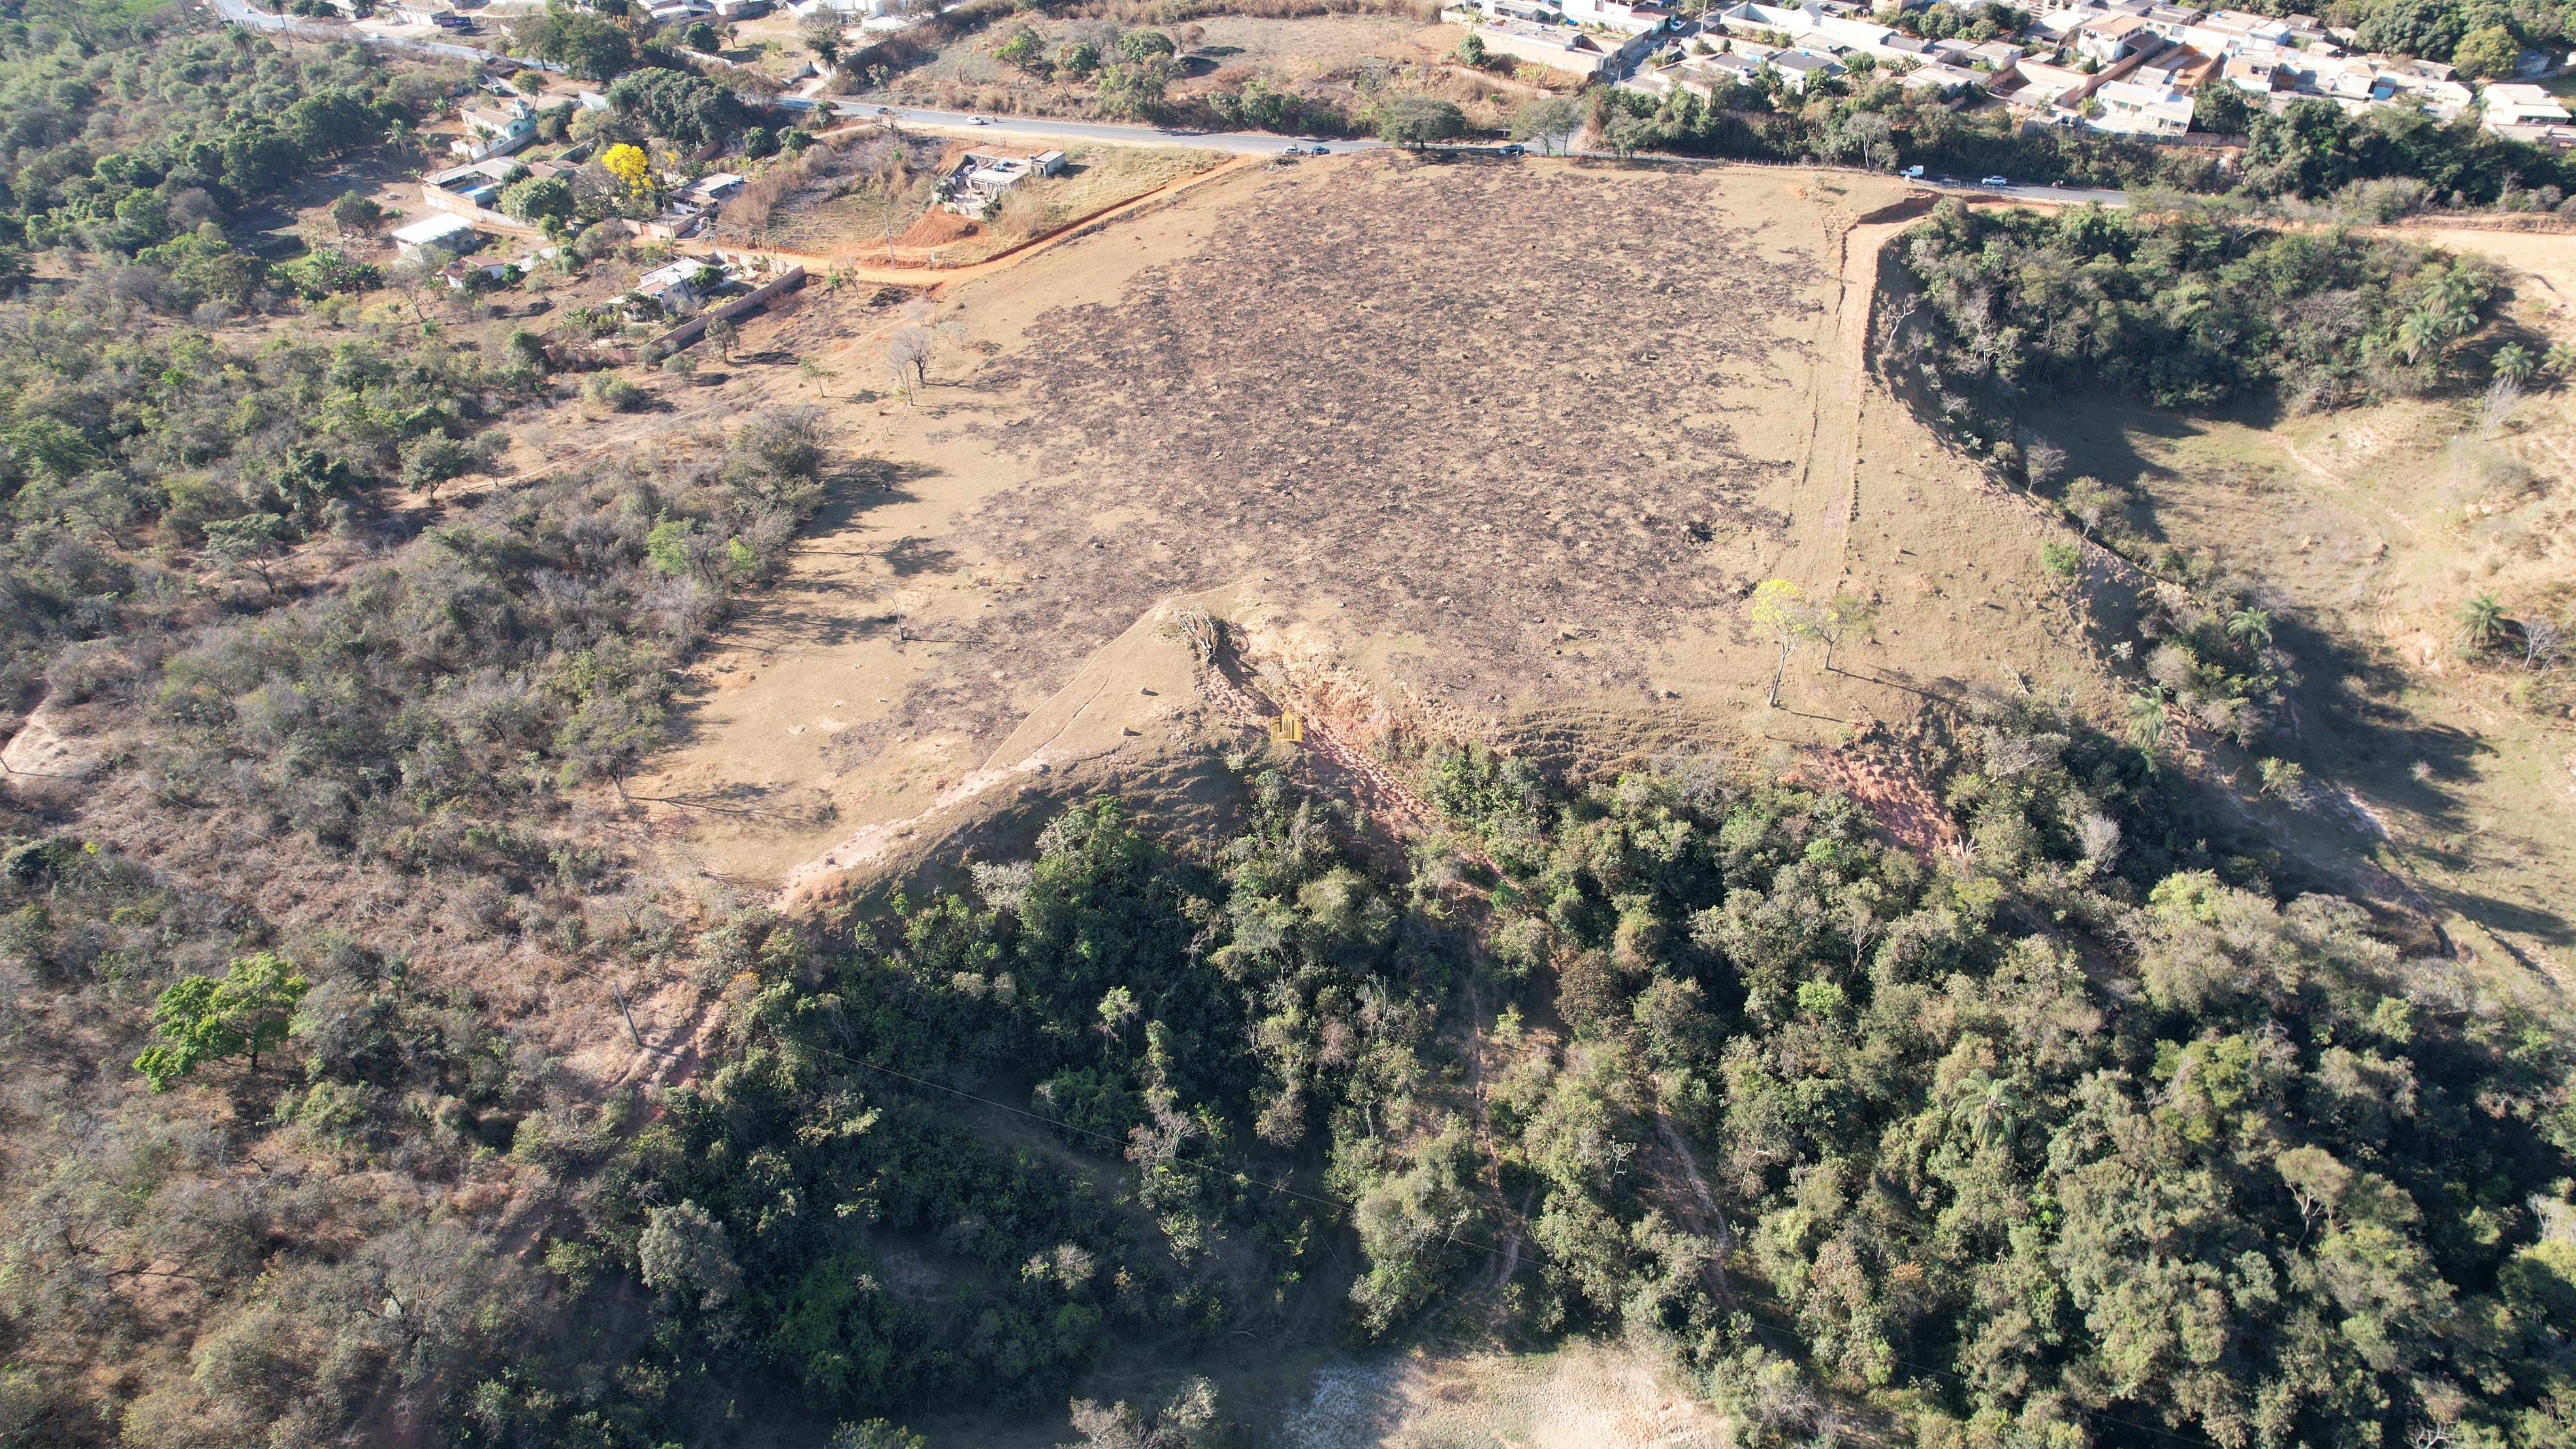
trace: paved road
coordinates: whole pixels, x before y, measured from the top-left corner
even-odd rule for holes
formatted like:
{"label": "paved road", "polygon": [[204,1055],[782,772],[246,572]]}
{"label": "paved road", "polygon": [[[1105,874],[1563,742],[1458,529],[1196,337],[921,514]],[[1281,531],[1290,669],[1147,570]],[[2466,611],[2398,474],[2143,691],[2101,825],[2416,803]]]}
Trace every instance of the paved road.
{"label": "paved road", "polygon": [[[1262,133],[1185,131],[1142,126],[991,114],[984,129],[998,136],[1013,134],[1059,136],[1132,143],[1193,145],[1247,155],[1269,155],[1312,144],[1304,139]],[[257,10],[242,0],[202,0],[205,5],[230,22],[270,32],[291,32],[308,38],[349,40],[475,62],[502,59],[497,53],[474,47],[403,37],[391,37],[344,26],[317,25]],[[1966,188],[2012,199],[2061,204],[2095,201],[2107,206],[2125,206],[2126,196],[2118,191],[2029,185]],[[974,114],[891,107],[892,118],[909,124],[973,127]],[[828,108],[838,116],[862,120],[884,113],[874,104],[835,100]],[[1384,148],[1384,142],[1365,138],[1324,142],[1335,153]],[[541,62],[514,59],[513,65],[561,69]],[[1488,148],[1450,148],[1471,151]]]}
{"label": "paved road", "polygon": [[[988,116],[989,126],[974,128],[1004,135],[1014,133],[1063,136],[1100,140],[1197,146],[1250,155],[1279,154],[1289,147],[1313,145],[1307,139],[1264,133],[1219,133],[993,114]],[[973,126],[972,114],[892,107],[892,117],[900,122],[918,125]],[[880,114],[876,104],[843,101],[831,105],[836,115],[866,120]],[[1382,148],[1383,143],[1372,139],[1347,140],[1332,139],[1321,142],[1335,152]]]}

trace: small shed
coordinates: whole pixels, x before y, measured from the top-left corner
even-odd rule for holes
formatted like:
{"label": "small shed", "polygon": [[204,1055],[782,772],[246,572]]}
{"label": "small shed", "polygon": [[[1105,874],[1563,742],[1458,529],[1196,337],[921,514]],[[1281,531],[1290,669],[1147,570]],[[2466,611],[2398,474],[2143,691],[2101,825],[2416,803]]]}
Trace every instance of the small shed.
{"label": "small shed", "polygon": [[418,255],[422,250],[432,248],[458,255],[466,254],[479,249],[483,240],[470,221],[460,216],[449,214],[427,218],[397,229],[389,234],[399,254],[407,258]]}

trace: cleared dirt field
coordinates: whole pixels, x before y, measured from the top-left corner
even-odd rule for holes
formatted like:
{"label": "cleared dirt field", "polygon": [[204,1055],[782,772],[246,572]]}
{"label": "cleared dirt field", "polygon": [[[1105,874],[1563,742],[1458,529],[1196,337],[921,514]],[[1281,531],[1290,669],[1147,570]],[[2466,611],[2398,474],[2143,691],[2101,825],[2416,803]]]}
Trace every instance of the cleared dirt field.
{"label": "cleared dirt field", "polygon": [[[1663,170],[1451,164],[1378,155],[1216,177],[1169,206],[952,289],[935,308],[929,386],[904,399],[883,361],[894,309],[827,294],[742,346],[827,361],[833,377],[795,380],[783,394],[834,408],[844,449],[882,460],[845,486],[779,589],[696,676],[690,740],[639,785],[716,874],[752,889],[886,864],[1059,770],[1151,782],[1251,740],[1246,712],[1191,695],[1187,654],[1158,632],[1157,607],[1196,598],[1229,615],[1282,677],[1275,699],[1331,697],[1354,720],[1384,712],[1574,755],[1678,743],[1829,742],[1977,687],[2092,687],[2075,613],[2037,568],[2040,525],[1865,384],[1861,358],[1877,245],[1903,223],[1856,220],[1907,195],[1897,184],[1768,169]],[[1763,708],[1776,651],[1744,621],[1742,595],[1771,575],[1882,599],[1877,637],[1848,642],[1828,675],[1811,655],[1792,662],[1780,712]],[[672,394],[711,417],[782,392],[732,384]]]}

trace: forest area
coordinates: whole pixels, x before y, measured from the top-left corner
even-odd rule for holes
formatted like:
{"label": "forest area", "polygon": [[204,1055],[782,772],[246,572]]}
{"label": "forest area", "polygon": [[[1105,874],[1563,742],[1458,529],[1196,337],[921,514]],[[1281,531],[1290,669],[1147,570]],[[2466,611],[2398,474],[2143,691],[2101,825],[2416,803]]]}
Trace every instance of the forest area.
{"label": "forest area", "polygon": [[[354,280],[321,254],[266,261],[249,221],[301,175],[398,142],[445,98],[447,79],[349,48],[283,47],[182,13],[27,0],[0,21],[0,708],[93,749],[81,779],[0,802],[0,1444],[180,1449],[385,1443],[645,1449],[748,1441],[921,1449],[910,1422],[963,1406],[1058,1424],[1091,1446],[1257,1445],[1269,1428],[1195,1371],[1207,1344],[1277,1332],[1324,1294],[1341,1350],[1629,1333],[1662,1346],[1750,1449],[1877,1439],[1935,1446],[2555,1447],[2576,1439],[2576,1075],[2567,1017],[2229,839],[2143,726],[2114,739],[2052,700],[1988,701],[1944,717],[1916,757],[1967,851],[1929,861],[1884,838],[1864,808],[1773,760],[1675,754],[1567,780],[1467,741],[1417,737],[1388,761],[1438,817],[1399,843],[1250,751],[1226,764],[1240,816],[1218,841],[1155,839],[1113,797],[1063,799],[1027,858],[973,862],[956,882],[789,919],[707,887],[633,830],[625,780],[671,734],[672,673],[782,561],[827,492],[866,474],[815,410],[787,407],[437,505],[436,487],[489,468],[515,420],[579,394],[534,339],[486,351],[415,313],[371,321],[323,303]],[[1931,303],[1915,373],[1989,453],[2035,462],[2007,421],[2014,389],[2079,376],[2195,407],[2265,388],[2340,396],[2403,386],[2485,317],[2492,286],[2471,267],[2389,242],[1940,214],[1909,243]],[[675,1086],[602,1089],[539,1024],[562,996],[602,1001],[642,982],[678,983],[707,1014],[704,1054]],[[2281,663],[2267,636],[2204,610],[2175,632],[2192,698],[2257,735]],[[744,123],[703,89],[649,77],[623,93],[658,131]],[[1088,1376],[1140,1344],[1171,1371],[1152,1401],[1094,1403]],[[1980,327],[2027,311],[2066,320],[2000,340]]]}

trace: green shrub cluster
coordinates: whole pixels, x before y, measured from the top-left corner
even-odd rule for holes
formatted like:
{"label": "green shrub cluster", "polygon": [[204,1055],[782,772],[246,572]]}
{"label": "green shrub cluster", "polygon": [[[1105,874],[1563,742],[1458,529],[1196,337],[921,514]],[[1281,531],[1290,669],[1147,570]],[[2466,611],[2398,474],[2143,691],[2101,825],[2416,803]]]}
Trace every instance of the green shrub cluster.
{"label": "green shrub cluster", "polygon": [[488,495],[479,508],[430,530],[416,549],[352,577],[345,588],[191,637],[135,684],[158,727],[146,764],[166,802],[212,809],[245,809],[325,847],[424,868],[452,864],[521,879],[551,871],[552,848],[520,824],[569,784],[618,778],[659,741],[670,668],[724,611],[731,592],[774,574],[789,538],[820,496],[816,417],[808,410],[773,410],[742,425],[720,451],[651,469],[612,466]]}
{"label": "green shrub cluster", "polygon": [[383,65],[355,44],[292,51],[242,30],[218,26],[188,8],[100,12],[94,7],[66,3],[29,5],[0,23],[0,150],[0,243],[33,249],[68,244],[129,256],[194,236],[208,223],[220,229],[244,208],[267,201],[317,168],[382,140],[395,125],[414,121],[441,93],[434,76]]}
{"label": "green shrub cluster", "polygon": [[[2483,325],[2499,284],[2489,267],[2412,244],[2339,231],[2277,231],[2189,215],[2152,219],[2093,208],[2070,209],[2051,219],[2026,210],[1984,214],[1948,202],[1902,239],[1900,256],[1922,291],[1916,347],[1894,364],[1918,369],[1923,387],[2012,402],[2037,389],[2109,388],[2169,408],[2208,408],[2271,389],[2296,407],[2325,407],[2369,396],[2423,391],[2437,383],[2452,345]],[[1969,420],[1944,397],[1939,410],[1987,436],[2008,437],[1995,414]]]}
{"label": "green shrub cluster", "polygon": [[[2566,1028],[2529,1002],[2492,996],[2450,962],[2402,960],[2350,901],[2271,894],[2259,862],[2201,854],[2201,826],[2126,749],[2040,707],[1991,713],[1925,754],[1967,845],[1960,864],[1931,866],[1880,841],[1848,799],[1691,768],[1643,769],[1569,799],[1546,797],[1512,765],[1452,754],[1431,763],[1452,804],[1489,801],[1481,834],[1502,874],[1489,941],[1527,980],[1528,1019],[1561,1021],[1562,1035],[1507,1023],[1523,1044],[1492,1093],[1503,1202],[1535,1201],[1527,1235],[1543,1252],[1535,1321],[1613,1324],[1664,1335],[1701,1370],[1751,1443],[1801,1441],[1836,1424],[1836,1401],[1872,1403],[1891,1434],[1925,1444],[2151,1443],[2177,1432],[2223,1444],[2380,1444],[2389,1424],[2435,1423],[2484,1443],[2558,1443],[2571,1363],[2558,1307],[2573,1287],[2567,1174],[2576,1140]],[[1707,1202],[1681,1186],[1685,1149],[1707,1181]]]}

